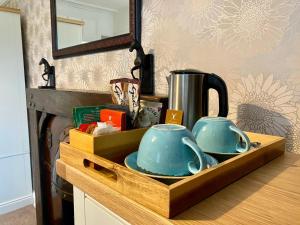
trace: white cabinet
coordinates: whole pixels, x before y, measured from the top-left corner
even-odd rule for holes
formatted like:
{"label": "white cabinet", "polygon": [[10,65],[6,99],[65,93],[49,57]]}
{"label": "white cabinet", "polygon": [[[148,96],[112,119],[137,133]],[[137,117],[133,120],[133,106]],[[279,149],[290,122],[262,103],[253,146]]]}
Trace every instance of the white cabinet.
{"label": "white cabinet", "polygon": [[74,207],[75,221],[75,225],[129,225],[129,223],[124,220],[120,217],[105,207],[89,196],[80,190],[78,188],[74,187]]}
{"label": "white cabinet", "polygon": [[0,215],[33,203],[32,191],[30,162],[29,141],[27,115],[25,85],[22,45],[20,14],[5,11],[4,8],[0,8],[0,96],[0,122],[1,126],[0,133]]}

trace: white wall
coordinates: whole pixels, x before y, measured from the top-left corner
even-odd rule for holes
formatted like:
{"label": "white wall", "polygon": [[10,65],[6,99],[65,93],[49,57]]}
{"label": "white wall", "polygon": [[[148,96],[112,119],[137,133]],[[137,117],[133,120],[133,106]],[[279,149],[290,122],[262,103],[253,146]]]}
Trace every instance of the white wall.
{"label": "white wall", "polygon": [[59,35],[58,36],[58,48],[63,48],[76,45],[83,42],[83,26],[81,25],[74,24],[62,22],[57,22],[57,31]]}
{"label": "white wall", "polygon": [[118,12],[114,13],[114,35],[119,35],[129,33],[129,8],[127,7],[124,8],[119,10]]}
{"label": "white wall", "polygon": [[32,203],[32,194],[31,173],[30,160],[29,141],[26,104],[25,84],[23,58],[21,34],[20,15],[14,13],[0,12],[0,102],[0,122],[1,126],[0,133],[0,214],[10,211],[28,204]]}
{"label": "white wall", "polygon": [[67,2],[57,1],[57,16],[63,17],[67,17],[75,19],[84,21],[83,34],[83,41],[88,42],[98,40],[103,36],[108,37],[113,36],[114,32],[113,33],[114,25],[114,19],[113,12],[111,11],[99,9],[94,9],[90,7],[82,6]]}

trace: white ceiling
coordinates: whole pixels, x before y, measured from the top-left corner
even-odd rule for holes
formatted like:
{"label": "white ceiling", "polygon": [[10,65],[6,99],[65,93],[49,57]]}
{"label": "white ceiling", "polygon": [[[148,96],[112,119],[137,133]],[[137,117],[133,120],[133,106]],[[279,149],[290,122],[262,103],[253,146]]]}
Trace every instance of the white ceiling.
{"label": "white ceiling", "polygon": [[[68,0],[66,1],[80,3],[91,5],[94,5],[99,7],[106,8],[114,10],[118,10],[127,7],[125,8],[129,8],[129,0]],[[1,1],[3,0],[0,0]]]}

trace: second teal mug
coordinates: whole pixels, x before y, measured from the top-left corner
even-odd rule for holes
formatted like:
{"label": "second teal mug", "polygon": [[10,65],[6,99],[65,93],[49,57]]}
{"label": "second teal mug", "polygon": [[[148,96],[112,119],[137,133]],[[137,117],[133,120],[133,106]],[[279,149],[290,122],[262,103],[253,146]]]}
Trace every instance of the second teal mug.
{"label": "second teal mug", "polygon": [[[250,148],[250,141],[247,135],[242,131],[238,128],[236,126],[233,122],[223,117],[203,117],[197,121],[192,130],[192,132],[196,140],[197,144],[204,152],[219,153],[240,153],[248,151]],[[240,136],[244,143],[243,147],[240,143]]]}

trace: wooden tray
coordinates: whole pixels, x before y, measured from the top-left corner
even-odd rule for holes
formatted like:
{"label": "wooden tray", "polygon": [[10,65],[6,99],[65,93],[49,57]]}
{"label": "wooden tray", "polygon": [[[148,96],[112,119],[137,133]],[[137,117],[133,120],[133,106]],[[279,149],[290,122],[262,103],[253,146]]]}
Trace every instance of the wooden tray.
{"label": "wooden tray", "polygon": [[165,217],[170,218],[174,216],[188,208],[252,171],[284,153],[285,145],[285,139],[281,137],[250,133],[247,133],[252,142],[261,142],[260,147],[243,154],[236,156],[221,163],[214,167],[205,170],[197,174],[181,180],[175,183],[168,185],[159,181],[130,170],[123,166],[123,161],[127,154],[138,149],[132,149],[125,151],[119,151],[115,148],[113,156],[106,152],[102,152],[98,155],[91,154],[79,150],[65,143],[61,143],[60,148],[60,158],[57,162],[57,171],[59,175],[64,176],[62,164],[65,163],[84,173],[88,179],[92,179],[106,185],[142,205]]}
{"label": "wooden tray", "polygon": [[115,148],[119,151],[125,151],[129,149],[138,149],[139,143],[145,132],[146,132],[147,128],[141,128],[139,129],[134,129],[126,131],[114,132],[115,133],[106,134],[95,137],[93,135],[82,132],[76,129],[71,129],[69,132],[70,144],[71,146],[83,151],[99,155],[103,152],[113,152]]}

